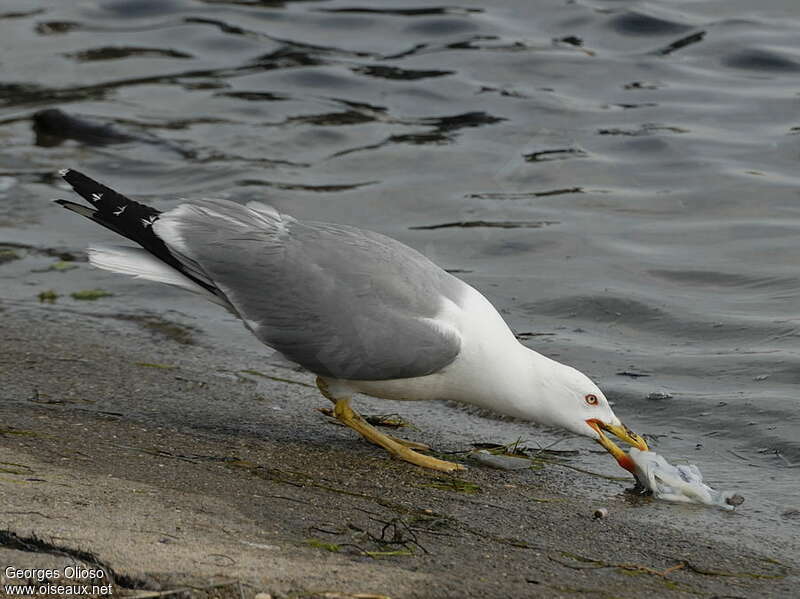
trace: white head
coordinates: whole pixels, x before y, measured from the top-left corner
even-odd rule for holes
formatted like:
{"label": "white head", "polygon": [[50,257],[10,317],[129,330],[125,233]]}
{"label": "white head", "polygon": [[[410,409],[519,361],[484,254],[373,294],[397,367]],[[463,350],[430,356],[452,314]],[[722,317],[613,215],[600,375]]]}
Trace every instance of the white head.
{"label": "white head", "polygon": [[531,419],[542,424],[561,427],[574,433],[594,439],[615,457],[622,467],[632,471],[633,465],[630,459],[603,431],[610,432],[622,440],[644,451],[648,449],[644,440],[621,423],[611,408],[607,399],[601,390],[586,375],[572,367],[546,359],[545,368],[536,368],[535,373],[536,379],[534,383],[535,395],[529,405]]}

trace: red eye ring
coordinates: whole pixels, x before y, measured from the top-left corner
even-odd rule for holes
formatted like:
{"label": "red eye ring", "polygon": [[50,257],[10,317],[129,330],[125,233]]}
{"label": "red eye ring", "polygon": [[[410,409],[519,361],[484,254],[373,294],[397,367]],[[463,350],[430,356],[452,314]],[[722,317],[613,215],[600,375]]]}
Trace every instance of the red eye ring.
{"label": "red eye ring", "polygon": [[585,400],[588,405],[594,406],[598,405],[599,401],[598,397],[596,395],[592,394],[588,394],[585,396]]}

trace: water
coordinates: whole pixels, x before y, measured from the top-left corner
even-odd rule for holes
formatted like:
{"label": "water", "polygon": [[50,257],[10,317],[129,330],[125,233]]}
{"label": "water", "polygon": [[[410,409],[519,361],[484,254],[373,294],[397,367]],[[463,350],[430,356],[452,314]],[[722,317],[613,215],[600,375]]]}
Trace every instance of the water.
{"label": "water", "polygon": [[[787,515],[798,506],[800,443],[796,390],[800,377],[800,278],[797,257],[800,247],[798,74],[800,14],[792,0],[752,3],[741,0],[626,2],[596,0],[449,4],[248,1],[128,0],[77,3],[5,0],[0,16],[0,240],[77,252],[86,245],[87,224],[48,203],[53,196],[69,197],[55,176],[56,169],[74,166],[128,193],[167,209],[188,195],[223,196],[241,201],[262,198],[296,217],[349,223],[387,233],[419,249],[487,294],[529,346],[585,371],[600,383],[629,427],[647,434],[660,454],[697,463],[712,486],[738,491],[748,499],[734,528],[751,536],[796,537],[800,521]],[[179,310],[202,316],[209,332],[230,324],[215,308],[161,288],[82,268],[73,275],[31,273],[34,265],[51,259],[34,253],[0,266],[4,306],[30,303],[43,285],[58,285],[63,292],[98,285],[124,295],[131,309]],[[115,128],[110,136],[64,139],[32,123],[34,112],[53,108]],[[640,509],[643,516],[716,526],[726,515],[651,503]],[[455,415],[452,427],[511,434],[527,429]],[[588,464],[614,473],[612,460],[590,454]],[[114,238],[94,229],[92,241]]]}

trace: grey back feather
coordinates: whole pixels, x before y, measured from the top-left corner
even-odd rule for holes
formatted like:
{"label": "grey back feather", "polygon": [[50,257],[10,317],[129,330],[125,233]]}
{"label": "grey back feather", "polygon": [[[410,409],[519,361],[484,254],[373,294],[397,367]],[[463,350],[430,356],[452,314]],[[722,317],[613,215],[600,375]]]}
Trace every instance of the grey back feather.
{"label": "grey back feather", "polygon": [[[159,232],[174,226],[182,243],[175,255],[202,271],[224,295],[261,341],[313,372],[326,377],[359,380],[380,380],[423,376],[440,370],[455,359],[461,347],[459,335],[430,321],[441,309],[443,296],[457,303],[466,285],[408,246],[379,234],[342,225],[296,220],[259,203],[246,207],[225,200],[203,200],[163,214],[155,231]],[[166,235],[161,235],[173,249]]]}

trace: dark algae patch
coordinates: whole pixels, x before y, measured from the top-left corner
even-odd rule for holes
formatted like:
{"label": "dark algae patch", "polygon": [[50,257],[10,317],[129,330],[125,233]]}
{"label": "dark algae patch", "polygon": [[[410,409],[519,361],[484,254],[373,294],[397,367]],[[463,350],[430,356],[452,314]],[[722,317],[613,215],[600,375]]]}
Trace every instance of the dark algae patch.
{"label": "dark algae patch", "polygon": [[107,297],[113,296],[114,294],[101,289],[89,289],[71,293],[70,295],[73,299],[81,301],[93,301]]}
{"label": "dark algae patch", "polygon": [[54,303],[61,296],[53,290],[46,290],[41,292],[37,295],[39,302],[44,303]]}
{"label": "dark algae patch", "polygon": [[8,248],[4,248],[0,245],[0,265],[9,262],[20,259],[21,257],[17,251],[13,249]]}
{"label": "dark algae patch", "polygon": [[184,345],[192,345],[196,344],[195,334],[196,330],[192,327],[170,321],[159,316],[150,314],[142,315],[117,314],[109,317],[119,320],[132,322],[138,325],[144,329],[154,334],[154,336]]}

